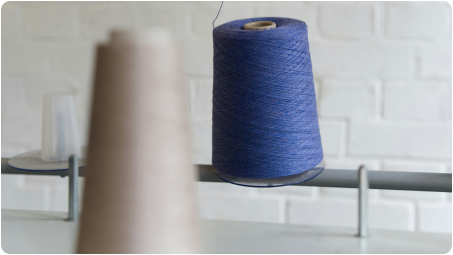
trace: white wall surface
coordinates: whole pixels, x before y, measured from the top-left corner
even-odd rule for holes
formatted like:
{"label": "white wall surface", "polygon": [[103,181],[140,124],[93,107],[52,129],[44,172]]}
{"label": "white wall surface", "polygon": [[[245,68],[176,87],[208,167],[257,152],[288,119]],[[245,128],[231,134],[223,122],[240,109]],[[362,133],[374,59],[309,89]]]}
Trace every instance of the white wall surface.
{"label": "white wall surface", "polygon": [[[236,19],[265,16],[280,16],[300,19],[307,23],[317,93],[321,132],[327,168],[354,169],[365,163],[371,170],[394,171],[451,172],[452,139],[451,100],[452,96],[451,6],[445,2],[225,2],[216,25]],[[76,93],[80,128],[86,144],[95,45],[106,40],[110,29],[118,27],[168,26],[185,50],[186,83],[190,91],[193,135],[194,163],[211,164],[211,129],[213,57],[212,24],[221,2],[8,2],[2,6],[1,16],[2,56],[2,157],[8,157],[40,147],[42,94],[57,90],[69,90]],[[200,211],[202,218],[355,227],[357,223],[357,190],[308,187],[288,187],[268,189],[245,188],[224,183],[199,183]],[[440,232],[451,232],[451,194],[444,193],[372,190],[370,196],[370,228]],[[2,208],[66,211],[67,207],[67,179],[56,177],[19,176],[2,175]]]}

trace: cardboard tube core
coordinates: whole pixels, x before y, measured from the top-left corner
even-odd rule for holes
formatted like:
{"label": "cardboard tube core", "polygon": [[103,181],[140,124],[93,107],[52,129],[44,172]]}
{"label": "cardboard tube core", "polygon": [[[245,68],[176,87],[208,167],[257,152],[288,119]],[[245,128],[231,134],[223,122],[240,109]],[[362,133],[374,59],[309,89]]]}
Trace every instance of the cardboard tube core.
{"label": "cardboard tube core", "polygon": [[244,25],[243,28],[243,29],[248,30],[267,30],[271,29],[276,28],[276,24],[274,22],[268,21],[254,21],[256,22],[251,22]]}

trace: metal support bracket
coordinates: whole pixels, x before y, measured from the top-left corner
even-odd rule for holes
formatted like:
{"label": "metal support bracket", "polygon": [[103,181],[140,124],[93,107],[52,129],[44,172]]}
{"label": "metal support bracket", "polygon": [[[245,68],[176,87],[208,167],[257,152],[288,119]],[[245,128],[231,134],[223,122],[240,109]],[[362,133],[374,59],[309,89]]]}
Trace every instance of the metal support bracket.
{"label": "metal support bracket", "polygon": [[67,221],[77,222],[78,220],[78,213],[79,209],[78,206],[79,198],[78,191],[79,187],[78,182],[79,174],[78,157],[75,155],[71,155],[68,160],[69,164],[68,172],[69,180],[69,194],[68,205],[69,203],[68,210],[68,217]]}
{"label": "metal support bracket", "polygon": [[359,213],[358,211],[359,218],[358,227],[359,225],[358,237],[364,238],[368,236],[368,193],[369,185],[368,174],[368,170],[365,165],[361,165],[358,170],[358,174],[359,184],[358,182],[359,190],[358,198],[359,204],[358,202]]}

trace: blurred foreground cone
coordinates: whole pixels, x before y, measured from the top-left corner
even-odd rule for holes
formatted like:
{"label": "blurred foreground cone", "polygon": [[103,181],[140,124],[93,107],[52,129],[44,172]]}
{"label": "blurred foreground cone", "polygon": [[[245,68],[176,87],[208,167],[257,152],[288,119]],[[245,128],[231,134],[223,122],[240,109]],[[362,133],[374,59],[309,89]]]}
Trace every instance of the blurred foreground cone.
{"label": "blurred foreground cone", "polygon": [[164,30],[152,30],[148,31],[117,31],[112,33],[110,43],[97,47],[97,56],[86,180],[77,253],[200,253],[199,244],[197,204],[195,193],[195,172],[191,161],[187,106],[185,101],[181,67],[181,55],[168,33]]}

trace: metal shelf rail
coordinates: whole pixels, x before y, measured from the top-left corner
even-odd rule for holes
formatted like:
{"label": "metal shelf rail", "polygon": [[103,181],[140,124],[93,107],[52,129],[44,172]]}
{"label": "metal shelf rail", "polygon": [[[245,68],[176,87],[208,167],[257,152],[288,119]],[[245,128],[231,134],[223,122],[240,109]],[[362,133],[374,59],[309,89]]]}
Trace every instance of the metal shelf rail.
{"label": "metal shelf rail", "polygon": [[[324,169],[322,173],[310,180],[294,185],[299,186],[313,186],[326,187],[349,188],[359,188],[358,207],[359,211],[358,216],[358,237],[365,238],[368,236],[368,197],[367,193],[369,188],[374,189],[408,190],[419,191],[446,192],[452,192],[452,173],[446,173],[403,172],[383,171],[370,171],[363,165],[357,170]],[[44,171],[32,171],[20,170],[13,168],[8,165],[8,158],[2,158],[1,166],[2,174],[18,174],[39,175],[60,176],[62,177],[69,176],[69,185],[68,216],[67,221],[78,221],[78,180],[77,176],[85,176],[86,168],[78,168],[78,157],[73,155],[68,160],[68,170]],[[206,182],[223,182],[215,173],[215,169],[210,165],[198,165],[199,181]]]}
{"label": "metal shelf rail", "polygon": [[[376,189],[399,190],[445,192],[452,192],[452,173],[446,173],[407,172],[389,171],[378,171],[368,170],[369,189]],[[357,170],[329,169],[325,169],[320,175],[310,180],[300,183],[294,185],[299,186],[312,186],[325,187],[348,188],[359,188],[359,178]],[[2,174],[17,174],[40,175],[52,175],[64,177],[68,175],[68,170],[58,171],[26,171],[13,168],[8,165],[9,158],[2,158],[1,165]],[[215,173],[213,166],[209,165],[198,165],[199,181],[204,182],[224,182]],[[86,168],[79,168],[78,176],[85,176]]]}

